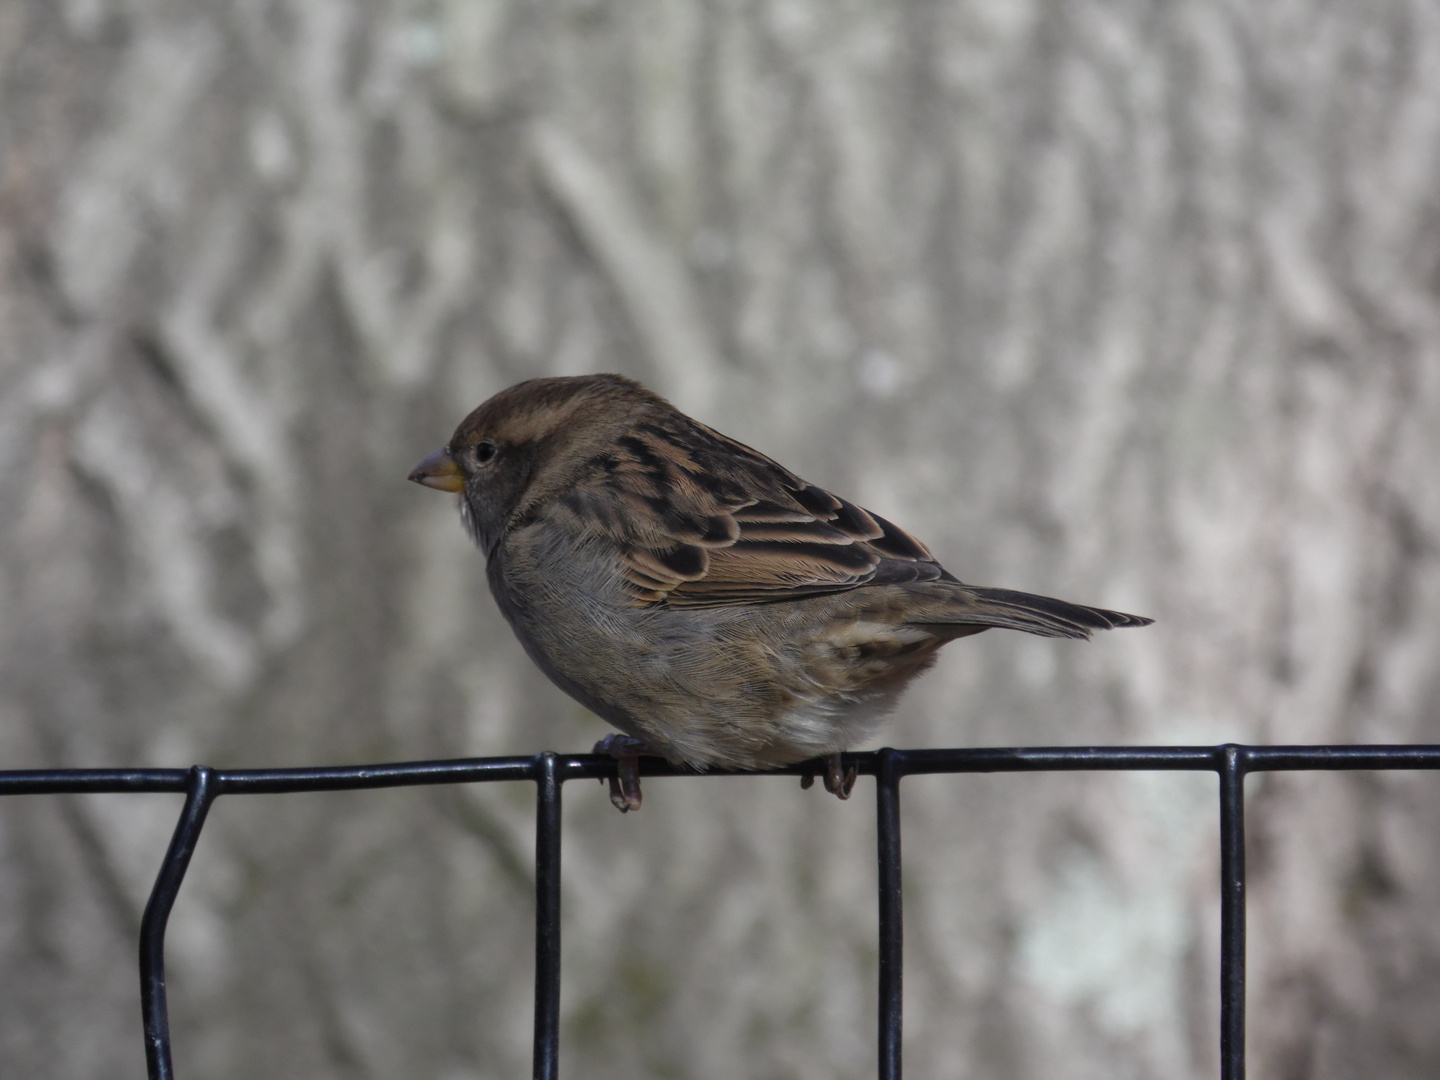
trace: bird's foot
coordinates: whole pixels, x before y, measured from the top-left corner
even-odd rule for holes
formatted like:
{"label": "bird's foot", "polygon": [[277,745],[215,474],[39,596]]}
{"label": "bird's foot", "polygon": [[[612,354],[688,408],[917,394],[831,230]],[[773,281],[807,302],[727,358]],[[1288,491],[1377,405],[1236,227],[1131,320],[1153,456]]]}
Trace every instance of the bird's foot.
{"label": "bird's foot", "polygon": [[[608,778],[611,803],[623,813],[641,809],[642,795],[638,770],[638,758],[643,753],[649,752],[650,748],[643,741],[624,734],[610,734],[596,743],[592,752],[613,757],[616,762],[616,773]],[[605,783],[606,778],[601,778],[601,784]]]}
{"label": "bird's foot", "polygon": [[858,772],[857,767],[852,764],[848,769],[844,769],[841,754],[837,752],[826,757],[825,762],[824,787],[826,791],[837,796],[841,801],[849,798],[857,778]]}

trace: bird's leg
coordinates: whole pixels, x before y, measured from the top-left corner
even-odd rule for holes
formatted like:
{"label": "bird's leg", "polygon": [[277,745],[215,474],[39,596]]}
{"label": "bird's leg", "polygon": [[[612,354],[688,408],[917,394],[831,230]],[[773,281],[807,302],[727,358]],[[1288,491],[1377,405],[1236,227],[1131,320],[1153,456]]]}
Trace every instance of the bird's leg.
{"label": "bird's leg", "polygon": [[849,798],[858,775],[857,767],[853,763],[847,771],[843,767],[841,754],[837,752],[826,756],[825,764],[824,788],[844,801]]}
{"label": "bird's leg", "polygon": [[623,813],[640,809],[642,801],[638,763],[639,756],[651,749],[643,741],[627,735],[617,733],[608,735],[596,743],[593,749],[593,753],[609,755],[616,760],[616,774],[609,777],[610,799],[613,805]]}

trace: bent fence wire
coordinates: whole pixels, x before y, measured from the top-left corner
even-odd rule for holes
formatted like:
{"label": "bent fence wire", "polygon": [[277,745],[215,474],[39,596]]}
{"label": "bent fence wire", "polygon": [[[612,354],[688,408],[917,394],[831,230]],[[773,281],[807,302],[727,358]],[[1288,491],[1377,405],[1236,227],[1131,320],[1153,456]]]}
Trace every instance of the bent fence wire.
{"label": "bent fence wire", "polygon": [[[152,1080],[173,1078],[164,969],[164,937],[168,918],[213,800],[223,794],[260,794],[502,781],[533,781],[537,788],[534,1078],[548,1080],[558,1077],[560,973],[560,901],[561,787],[566,780],[606,778],[615,775],[615,762],[606,756],[541,754],[533,757],[488,758],[350,767],[248,770],[188,769],[0,771],[0,794],[184,792],[186,800],[142,919],[139,963],[143,1030],[148,1071]],[[1221,924],[1220,1080],[1243,1080],[1245,1065],[1245,886],[1244,777],[1256,771],[1440,769],[1440,746],[1246,746],[1229,744],[1215,747],[1096,747],[885,750],[844,755],[844,764],[876,778],[877,813],[879,985],[878,1076],[883,1080],[901,1077],[902,983],[902,926],[900,780],[915,774],[1129,770],[1214,771],[1219,777]],[[641,776],[696,775],[656,759],[641,759]],[[764,775],[814,776],[824,764],[811,761]],[[714,770],[707,775],[734,775],[730,771]]]}

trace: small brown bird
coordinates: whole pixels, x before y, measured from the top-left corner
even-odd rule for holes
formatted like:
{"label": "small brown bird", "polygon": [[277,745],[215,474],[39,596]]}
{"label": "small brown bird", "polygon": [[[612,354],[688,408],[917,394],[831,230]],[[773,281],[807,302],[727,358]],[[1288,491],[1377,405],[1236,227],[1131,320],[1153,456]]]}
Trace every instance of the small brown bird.
{"label": "small brown bird", "polygon": [[648,752],[691,766],[773,767],[827,755],[826,788],[847,798],[855,774],[841,775],[840,752],[865,743],[911,681],[932,664],[944,643],[998,626],[1051,637],[1087,638],[1092,630],[1145,625],[1153,620],[1025,593],[963,584],[941,566],[922,543],[888,521],[803,480],[754,450],[695,421],[637,383],[617,375],[530,379],[493,396],[462,421],[448,444],[412,470],[409,480],[458,495],[462,521],[486,557],[490,591],[528,654],[557,686],[624,733],[596,744],[619,761],[610,798],[623,811],[641,806],[637,757]]}

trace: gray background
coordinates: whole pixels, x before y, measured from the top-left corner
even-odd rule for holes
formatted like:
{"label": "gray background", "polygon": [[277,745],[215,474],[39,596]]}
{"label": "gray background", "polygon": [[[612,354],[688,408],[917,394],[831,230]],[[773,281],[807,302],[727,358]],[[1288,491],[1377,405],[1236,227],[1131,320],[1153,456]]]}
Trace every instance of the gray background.
{"label": "gray background", "polygon": [[[902,746],[1123,742],[1440,740],[1440,7],[1396,0],[959,0],[955,3],[432,0],[5,0],[0,5],[0,761],[5,766],[276,766],[584,749],[606,729],[535,674],[495,612],[449,500],[403,481],[473,404],[523,376],[613,370],[639,377],[691,413],[914,530],[959,577],[1152,614],[1156,627],[1063,644],[998,632],[954,645],[905,702],[885,739]],[[169,985],[181,1077],[519,1077],[529,1070],[531,790],[516,786],[221,800],[171,924]],[[1218,923],[1214,777],[1160,775],[921,778],[906,782],[907,1064],[917,1078],[1177,1078],[1215,1075]],[[644,811],[622,818],[595,784],[566,789],[564,1071],[569,1077],[858,1078],[873,1074],[873,786],[847,805],[782,779],[648,782]],[[1433,1077],[1440,1066],[1440,788],[1430,775],[1311,775],[1252,780],[1251,1065],[1266,1078]],[[179,801],[160,797],[16,798],[0,806],[0,1075],[38,1079],[143,1076],[134,967],[136,923]]]}

